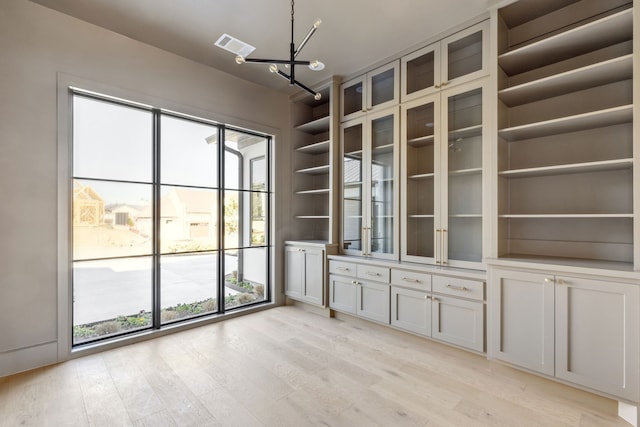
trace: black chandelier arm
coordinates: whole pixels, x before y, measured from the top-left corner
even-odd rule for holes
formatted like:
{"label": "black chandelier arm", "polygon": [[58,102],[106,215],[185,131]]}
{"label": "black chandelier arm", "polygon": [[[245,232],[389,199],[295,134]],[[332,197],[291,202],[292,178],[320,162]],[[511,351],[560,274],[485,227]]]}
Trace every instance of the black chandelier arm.
{"label": "black chandelier arm", "polygon": [[268,59],[248,58],[244,58],[244,62],[249,63],[265,63],[276,64],[299,65],[305,65],[307,66],[311,64],[311,61],[298,61],[282,60]]}
{"label": "black chandelier arm", "polygon": [[311,89],[298,81],[294,79],[292,82],[291,76],[278,69],[277,72],[278,75],[291,82],[291,84],[295,85],[299,87],[315,97],[319,96],[319,93]]}

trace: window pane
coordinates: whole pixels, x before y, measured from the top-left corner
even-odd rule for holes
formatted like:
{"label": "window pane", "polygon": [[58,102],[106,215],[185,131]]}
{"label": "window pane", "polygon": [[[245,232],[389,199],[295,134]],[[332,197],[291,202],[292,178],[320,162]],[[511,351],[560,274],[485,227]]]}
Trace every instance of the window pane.
{"label": "window pane", "polygon": [[[261,183],[266,184],[266,159],[261,166],[259,161],[254,170],[252,170],[252,161],[256,159],[266,158],[267,152],[267,139],[263,137],[253,135],[238,131],[230,130],[226,130],[225,137],[225,188],[230,189],[240,189],[249,190],[253,189],[253,184]],[[256,177],[252,178],[252,172],[256,172]]]}
{"label": "window pane", "polygon": [[218,190],[212,190],[180,187],[162,186],[160,204],[160,230],[161,252],[166,253],[192,252],[217,249],[217,222]]}
{"label": "window pane", "polygon": [[250,246],[260,246],[266,244],[266,219],[267,197],[267,193],[251,192],[251,211]]}
{"label": "window pane", "polygon": [[244,232],[242,223],[243,215],[241,215],[241,205],[244,205],[243,200],[245,194],[237,191],[224,191],[224,248],[239,248],[242,244],[242,237]]}
{"label": "window pane", "polygon": [[150,182],[152,178],[152,136],[153,132],[151,112],[131,107],[74,95],[73,102],[73,148],[74,154],[73,175],[78,177],[110,179],[129,181]]}
{"label": "window pane", "polygon": [[165,184],[173,184],[212,187],[217,187],[218,164],[217,157],[217,127],[201,123],[169,116],[162,116],[161,123],[161,182]]}
{"label": "window pane", "polygon": [[93,261],[75,262],[73,266],[73,322],[74,328],[73,343],[77,344],[85,341],[123,333],[135,330],[151,327],[152,293],[152,257],[140,257]]}
{"label": "window pane", "polygon": [[225,269],[224,273],[225,281],[225,309],[237,307],[265,300],[265,292],[267,280],[267,248],[253,248],[249,249],[244,249],[225,251]]}
{"label": "window pane", "polygon": [[151,254],[152,249],[151,232],[151,185],[143,184],[120,183],[94,180],[73,180],[73,256],[75,260]]}
{"label": "window pane", "polygon": [[217,312],[217,263],[217,253],[207,253],[205,254],[177,255],[166,255],[161,257],[161,323],[167,323],[186,318],[209,313]]}

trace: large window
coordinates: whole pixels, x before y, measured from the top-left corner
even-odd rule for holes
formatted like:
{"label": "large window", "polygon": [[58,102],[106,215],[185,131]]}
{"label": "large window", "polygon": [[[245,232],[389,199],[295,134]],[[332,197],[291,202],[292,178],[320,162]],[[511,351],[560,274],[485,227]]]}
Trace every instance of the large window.
{"label": "large window", "polygon": [[269,166],[271,140],[269,136],[175,114],[73,91],[72,175],[73,333],[73,345],[82,344],[197,317],[223,313],[236,308],[269,301],[269,267],[270,263],[269,228],[270,197]]}

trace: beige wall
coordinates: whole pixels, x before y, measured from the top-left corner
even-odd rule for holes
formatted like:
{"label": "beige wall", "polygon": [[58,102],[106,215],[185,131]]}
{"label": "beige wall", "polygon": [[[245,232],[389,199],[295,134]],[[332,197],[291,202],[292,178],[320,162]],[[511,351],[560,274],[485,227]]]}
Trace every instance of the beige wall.
{"label": "beige wall", "polygon": [[[94,26],[24,0],[1,0],[0,5],[0,376],[58,361],[58,233],[57,88],[59,76],[73,76],[127,93],[137,94],[190,113],[200,113],[232,124],[249,126],[259,130],[281,130],[276,146],[276,170],[288,170],[288,103],[287,96]],[[286,174],[276,178],[276,207],[286,206],[288,181]],[[281,242],[287,221],[280,219],[276,226],[276,243]],[[288,218],[288,212],[277,212],[276,218]]]}

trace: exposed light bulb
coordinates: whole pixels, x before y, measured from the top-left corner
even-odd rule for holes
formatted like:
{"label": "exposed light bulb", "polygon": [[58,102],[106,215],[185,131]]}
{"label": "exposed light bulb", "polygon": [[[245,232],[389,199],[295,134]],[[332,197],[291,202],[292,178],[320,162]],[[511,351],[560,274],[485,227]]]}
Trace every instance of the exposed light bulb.
{"label": "exposed light bulb", "polygon": [[278,68],[276,64],[271,64],[269,67],[269,71],[273,73],[274,73],[278,72]]}
{"label": "exposed light bulb", "polygon": [[308,67],[312,70],[315,71],[319,71],[324,69],[325,67],[324,63],[321,62],[317,60],[312,60],[314,61],[311,61]]}
{"label": "exposed light bulb", "polygon": [[235,59],[236,63],[240,65],[246,62],[244,57],[240,55],[237,55]]}
{"label": "exposed light bulb", "polygon": [[322,22],[322,20],[318,18],[314,23],[313,26],[316,30],[319,27]]}
{"label": "exposed light bulb", "polygon": [[314,95],[314,99],[317,101],[319,101],[322,97],[321,93],[317,93]]}

